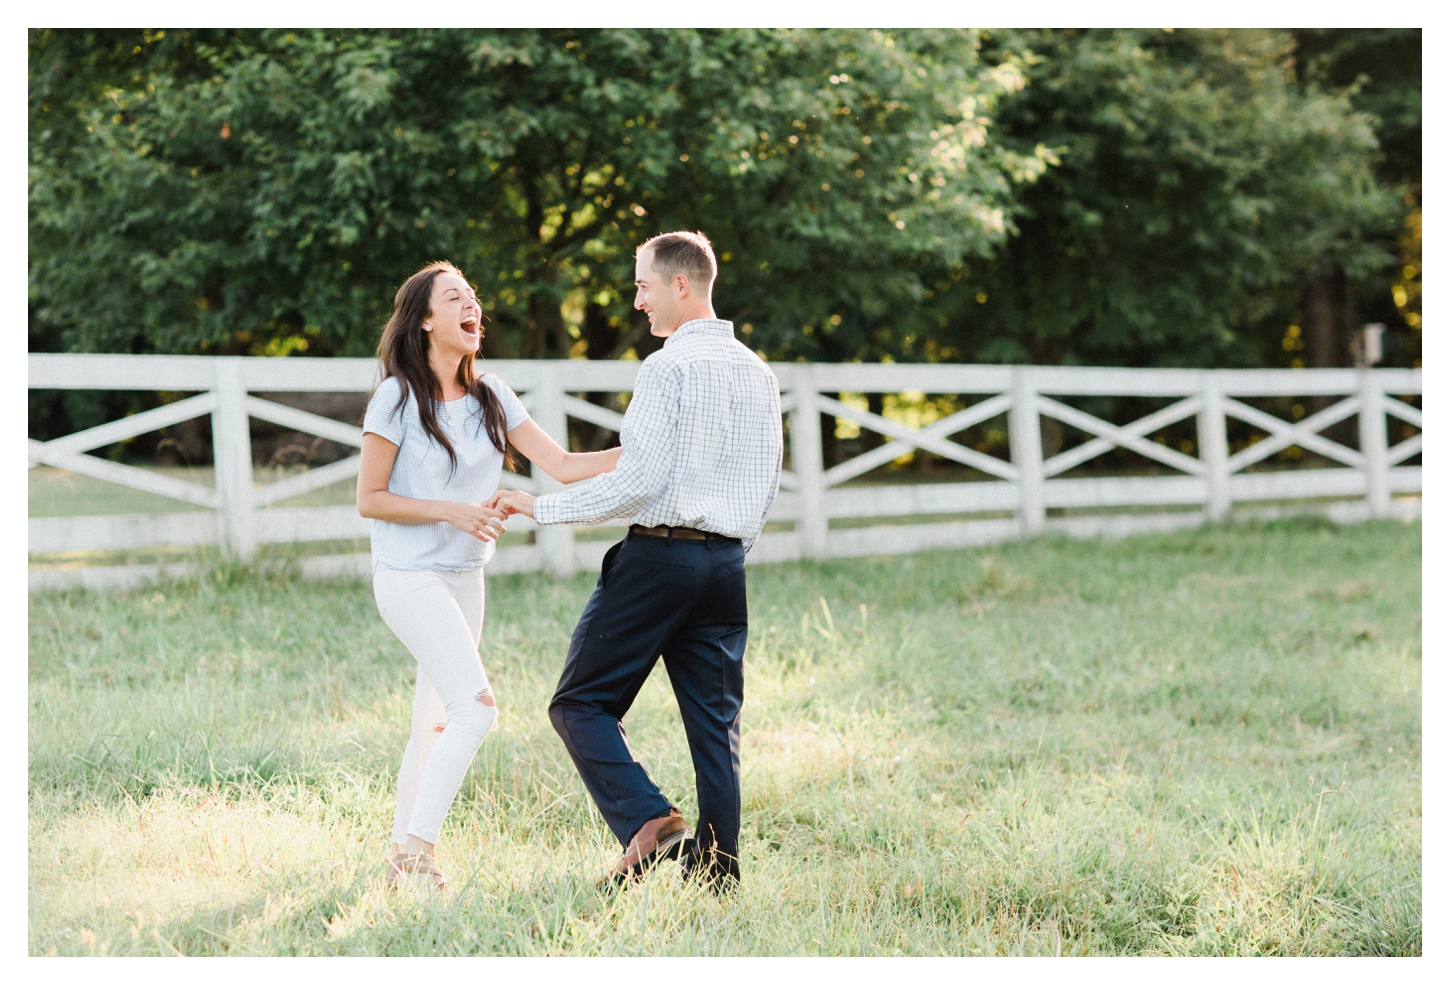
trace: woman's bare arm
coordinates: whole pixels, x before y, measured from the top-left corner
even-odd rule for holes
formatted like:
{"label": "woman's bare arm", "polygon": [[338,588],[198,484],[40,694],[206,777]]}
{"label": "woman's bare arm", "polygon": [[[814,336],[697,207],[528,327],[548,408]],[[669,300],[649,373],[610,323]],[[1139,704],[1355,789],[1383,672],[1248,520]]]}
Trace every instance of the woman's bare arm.
{"label": "woman's bare arm", "polygon": [[622,450],[618,447],[596,452],[582,453],[566,452],[530,418],[522,424],[508,433],[508,440],[532,462],[553,478],[562,483],[577,482],[614,469]]}
{"label": "woman's bare arm", "polygon": [[494,540],[503,530],[504,512],[478,503],[460,503],[409,498],[388,491],[387,487],[397,455],[398,447],[378,434],[364,433],[357,488],[357,499],[360,516],[398,523],[448,522],[458,529],[485,541]]}

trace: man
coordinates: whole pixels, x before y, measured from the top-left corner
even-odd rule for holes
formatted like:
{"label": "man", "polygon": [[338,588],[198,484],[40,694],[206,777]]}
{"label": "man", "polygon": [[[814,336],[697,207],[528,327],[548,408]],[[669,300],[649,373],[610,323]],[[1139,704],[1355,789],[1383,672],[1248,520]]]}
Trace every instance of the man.
{"label": "man", "polygon": [[[534,517],[538,523],[595,523],[620,517],[633,521],[626,538],[606,553],[597,586],[581,616],[549,714],[590,794],[625,851],[611,874],[615,884],[635,879],[658,861],[682,857],[687,878],[704,878],[716,890],[739,882],[738,839],[741,815],[739,733],[747,627],[744,556],[760,533],[778,486],[783,454],[778,381],[765,363],[734,338],[732,323],[716,318],[710,297],[718,266],[709,241],[699,233],[672,232],[651,239],[637,251],[635,307],[647,313],[653,334],[667,341],[642,363],[620,433],[622,453],[615,470],[562,492],[535,498],[524,492],[500,492],[493,503]],[[668,802],[627,745],[621,721],[660,656],[664,661],[682,716],[696,776],[699,817],[694,841],[680,812]]]}

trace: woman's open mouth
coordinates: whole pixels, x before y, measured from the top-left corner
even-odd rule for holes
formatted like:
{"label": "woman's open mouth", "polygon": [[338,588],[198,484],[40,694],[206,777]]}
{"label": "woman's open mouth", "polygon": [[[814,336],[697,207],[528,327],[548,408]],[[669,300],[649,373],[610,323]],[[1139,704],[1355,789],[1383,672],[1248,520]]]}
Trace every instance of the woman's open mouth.
{"label": "woman's open mouth", "polygon": [[460,322],[460,331],[467,337],[477,337],[479,330],[479,322],[475,319],[469,318]]}

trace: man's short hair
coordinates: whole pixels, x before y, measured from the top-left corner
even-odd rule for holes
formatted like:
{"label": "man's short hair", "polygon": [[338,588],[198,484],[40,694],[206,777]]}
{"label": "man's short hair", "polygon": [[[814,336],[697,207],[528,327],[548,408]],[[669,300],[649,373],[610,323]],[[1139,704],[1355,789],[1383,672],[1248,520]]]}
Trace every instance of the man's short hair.
{"label": "man's short hair", "polygon": [[717,275],[717,262],[710,242],[702,233],[678,231],[657,235],[641,245],[636,253],[636,257],[647,250],[653,251],[651,266],[659,274],[668,280],[679,274],[686,274],[693,288],[708,294]]}

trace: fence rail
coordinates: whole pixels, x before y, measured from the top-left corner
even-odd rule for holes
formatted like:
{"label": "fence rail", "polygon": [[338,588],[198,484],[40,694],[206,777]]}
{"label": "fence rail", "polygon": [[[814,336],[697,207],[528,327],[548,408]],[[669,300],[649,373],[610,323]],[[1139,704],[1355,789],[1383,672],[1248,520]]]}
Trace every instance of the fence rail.
{"label": "fence rail", "polygon": [[[1414,513],[1421,488],[1421,469],[1403,462],[1421,453],[1420,433],[1389,445],[1387,417],[1421,429],[1421,412],[1398,397],[1422,394],[1420,370],[1182,370],[1020,366],[815,364],[771,364],[781,383],[790,459],[769,522],[794,528],[765,532],[748,558],[752,562],[868,555],[978,545],[1053,531],[1076,536],[1170,529],[1226,518],[1235,504],[1280,501],[1314,504],[1342,521]],[[268,484],[254,481],[249,419],[256,418],[357,448],[361,428],[253,395],[261,392],[368,393],[378,381],[374,360],[57,354],[31,354],[30,388],[194,392],[192,397],[50,441],[29,441],[29,466],[47,465],[202,507],[208,512],[33,518],[28,522],[30,554],[220,545],[228,555],[250,561],[260,544],[366,538],[371,526],[351,506],[281,507],[275,505],[357,475],[357,455]],[[540,427],[567,446],[569,417],[617,431],[623,415],[572,394],[631,391],[639,362],[496,360],[487,365],[518,392]],[[210,416],[215,468],[213,487],[102,459],[85,452],[205,415]],[[534,543],[500,548],[489,568],[497,573],[544,569],[560,576],[597,565],[610,540],[578,540],[570,527],[538,527],[516,516],[509,529],[534,530]],[[917,429],[829,395],[909,392],[977,395],[977,403]],[[915,448],[977,470],[984,481],[843,486]],[[31,588],[122,584],[160,575],[165,566],[132,565],[109,568],[31,568]],[[883,437],[884,443],[844,461],[826,465],[817,414],[852,422]],[[1066,477],[1064,473],[1120,446],[1178,473],[1152,476]],[[1173,403],[1127,424],[1113,424],[1071,406],[1064,399],[1093,396],[1174,399]],[[1010,461],[951,440],[952,435],[1006,414]],[[1284,396],[1337,399],[1299,421],[1286,421],[1243,401]],[[1249,472],[1244,470],[1293,445],[1315,453],[1341,467]],[[1044,457],[1042,419],[1051,418],[1091,436],[1077,447]],[[1154,432],[1193,417],[1196,422],[1196,456],[1151,440]],[[308,574],[367,573],[366,557],[345,556],[304,560]],[[1265,432],[1263,438],[1231,454],[1226,437],[1229,417]],[[504,485],[542,493],[562,488],[546,475],[533,479],[505,473]],[[1320,433],[1353,417],[1358,448]],[[1116,514],[1049,516],[1048,510],[1118,510]],[[886,521],[886,525],[831,526],[831,521]],[[899,520],[951,514],[955,519],[904,523]]]}

